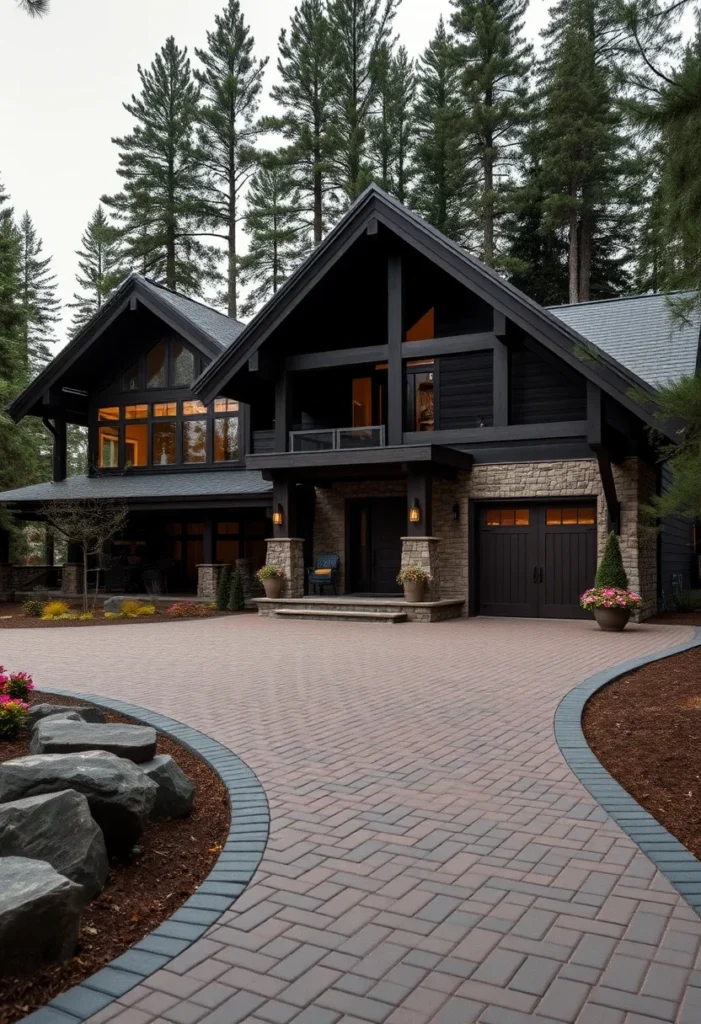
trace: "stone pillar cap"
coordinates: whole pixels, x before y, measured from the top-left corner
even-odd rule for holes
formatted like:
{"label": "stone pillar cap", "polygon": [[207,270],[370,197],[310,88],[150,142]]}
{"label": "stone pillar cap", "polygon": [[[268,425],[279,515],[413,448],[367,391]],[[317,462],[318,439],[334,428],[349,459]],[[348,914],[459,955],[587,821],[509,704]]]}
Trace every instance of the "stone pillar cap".
{"label": "stone pillar cap", "polygon": [[400,539],[403,541],[431,541],[440,542],[441,538],[434,536],[402,536]]}

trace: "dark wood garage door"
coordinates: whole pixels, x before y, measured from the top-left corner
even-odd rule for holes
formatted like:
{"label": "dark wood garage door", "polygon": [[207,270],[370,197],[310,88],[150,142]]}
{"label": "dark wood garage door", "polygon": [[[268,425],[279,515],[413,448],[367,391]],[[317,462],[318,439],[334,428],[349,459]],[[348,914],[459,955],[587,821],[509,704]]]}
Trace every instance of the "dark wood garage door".
{"label": "dark wood garage door", "polygon": [[579,595],[593,584],[597,555],[596,509],[594,504],[554,503],[549,505],[484,505],[479,512],[478,604],[481,614],[557,618],[589,617],[579,606]]}

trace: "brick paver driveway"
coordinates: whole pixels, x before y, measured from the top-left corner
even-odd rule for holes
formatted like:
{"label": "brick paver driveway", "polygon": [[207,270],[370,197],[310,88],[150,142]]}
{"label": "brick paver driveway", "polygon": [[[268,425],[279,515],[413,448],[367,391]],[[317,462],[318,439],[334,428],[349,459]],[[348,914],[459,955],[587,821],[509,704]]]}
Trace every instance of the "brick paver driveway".
{"label": "brick paver driveway", "polygon": [[1,633],[2,662],[33,671],[40,684],[91,690],[145,705],[204,730],[236,751],[259,775],[272,806],[272,837],[256,879],[236,905],[202,940],[98,1017],[119,1024],[144,1024],[157,1018],[177,1024],[259,1022],[410,1024],[516,1024],[571,1021],[589,1024],[701,1022],[701,977],[698,967],[701,921],[573,777],[555,745],[552,723],[556,703],[572,686],[599,669],[685,641],[692,633],[687,627],[641,627],[618,635],[601,633],[588,623],[484,619],[429,625],[290,623],[244,617],[187,623]]}

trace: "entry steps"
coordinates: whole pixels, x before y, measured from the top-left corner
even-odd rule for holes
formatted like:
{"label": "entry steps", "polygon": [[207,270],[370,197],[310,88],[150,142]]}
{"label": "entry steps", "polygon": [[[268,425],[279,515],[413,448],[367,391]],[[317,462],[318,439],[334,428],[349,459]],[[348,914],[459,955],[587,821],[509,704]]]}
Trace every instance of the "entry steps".
{"label": "entry steps", "polygon": [[275,617],[324,620],[331,621],[364,621],[368,622],[401,623],[408,621],[407,612],[377,611],[359,611],[348,609],[332,609],[326,610],[322,608],[288,608],[275,609]]}
{"label": "entry steps", "polygon": [[399,623],[407,621],[434,622],[462,616],[465,601],[460,599],[448,599],[420,602],[407,602],[401,597],[391,598],[344,595],[322,596],[309,595],[305,597],[272,599],[260,598],[253,600],[261,616],[301,619],[314,619],[332,621],[369,621]]}

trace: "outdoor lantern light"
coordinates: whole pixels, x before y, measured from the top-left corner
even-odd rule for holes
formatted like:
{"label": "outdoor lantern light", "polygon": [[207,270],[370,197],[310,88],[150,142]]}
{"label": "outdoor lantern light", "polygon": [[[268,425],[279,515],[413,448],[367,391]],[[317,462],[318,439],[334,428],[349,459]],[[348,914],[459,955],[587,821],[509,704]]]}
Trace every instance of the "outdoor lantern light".
{"label": "outdoor lantern light", "polygon": [[413,506],[409,510],[409,522],[414,523],[419,523],[421,519],[421,513],[418,499],[415,499]]}
{"label": "outdoor lantern light", "polygon": [[455,522],[459,521],[460,515],[460,506],[458,502],[453,504],[452,511],[452,517]]}
{"label": "outdoor lantern light", "polygon": [[284,519],[284,515],[282,505],[278,504],[277,510],[273,512],[272,521],[275,526],[279,526],[283,525]]}

